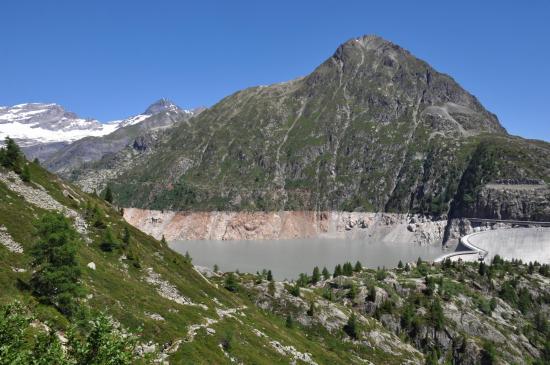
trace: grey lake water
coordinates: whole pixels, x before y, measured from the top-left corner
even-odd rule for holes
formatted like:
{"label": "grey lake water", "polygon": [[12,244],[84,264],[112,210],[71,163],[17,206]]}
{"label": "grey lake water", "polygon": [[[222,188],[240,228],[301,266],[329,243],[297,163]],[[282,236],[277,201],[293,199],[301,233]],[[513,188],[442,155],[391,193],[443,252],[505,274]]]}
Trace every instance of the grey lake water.
{"label": "grey lake water", "polygon": [[444,251],[440,245],[422,246],[410,243],[379,243],[362,240],[334,239],[316,239],[268,240],[210,241],[206,240],[194,241],[178,241],[170,242],[169,246],[178,253],[185,254],[187,250],[192,257],[194,264],[211,268],[217,263],[221,271],[236,271],[254,273],[263,269],[270,269],[276,279],[296,279],[301,272],[310,273],[316,265],[321,269],[325,266],[332,273],[335,265],[349,261],[353,264],[358,260],[365,266],[372,268],[381,267],[395,267],[399,261],[408,262],[415,261],[419,256],[426,260],[431,260],[449,251]]}

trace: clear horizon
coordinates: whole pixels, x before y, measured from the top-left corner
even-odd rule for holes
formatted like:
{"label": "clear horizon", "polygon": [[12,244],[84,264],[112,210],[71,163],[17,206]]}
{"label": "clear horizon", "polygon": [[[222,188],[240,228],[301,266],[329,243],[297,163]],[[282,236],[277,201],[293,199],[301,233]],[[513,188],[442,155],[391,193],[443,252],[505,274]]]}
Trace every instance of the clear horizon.
{"label": "clear horizon", "polygon": [[142,112],[153,102],[165,96],[183,108],[211,106],[223,98],[246,87],[287,81],[307,74],[329,57],[342,42],[364,34],[376,34],[403,47],[441,72],[448,74],[498,117],[510,134],[550,141],[550,117],[545,109],[550,97],[550,76],[546,63],[550,56],[549,27],[550,3],[535,0],[527,6],[490,1],[479,4],[473,1],[462,2],[460,7],[433,1],[418,3],[399,1],[385,4],[345,1],[336,6],[329,1],[278,2],[274,4],[262,4],[250,1],[227,2],[206,0],[198,4],[184,4],[174,1],[155,3],[129,1],[81,3],[59,1],[52,5],[37,1],[23,0],[0,5],[3,14],[9,14],[0,25],[0,37],[5,55],[0,58],[0,79],[4,81],[0,93],[0,106],[32,102],[57,103],[85,118],[94,118],[103,122],[120,119]]}

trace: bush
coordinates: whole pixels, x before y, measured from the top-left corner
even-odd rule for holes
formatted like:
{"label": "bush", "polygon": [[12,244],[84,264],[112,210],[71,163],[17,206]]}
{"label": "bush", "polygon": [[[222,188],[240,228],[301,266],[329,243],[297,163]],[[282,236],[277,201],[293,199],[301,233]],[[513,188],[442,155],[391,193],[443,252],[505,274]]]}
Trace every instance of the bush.
{"label": "bush", "polygon": [[382,281],[387,277],[387,273],[386,270],[382,269],[378,269],[375,276],[377,281]]}
{"label": "bush", "polygon": [[291,286],[290,285],[289,292],[290,294],[296,297],[299,297],[300,295],[300,287],[297,282],[295,285]]}

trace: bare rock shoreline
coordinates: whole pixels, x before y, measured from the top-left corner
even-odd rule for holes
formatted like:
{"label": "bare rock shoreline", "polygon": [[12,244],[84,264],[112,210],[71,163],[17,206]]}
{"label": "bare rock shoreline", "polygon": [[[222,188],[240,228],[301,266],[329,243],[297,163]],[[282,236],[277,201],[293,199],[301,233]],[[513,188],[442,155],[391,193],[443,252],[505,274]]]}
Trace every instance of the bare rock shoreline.
{"label": "bare rock shoreline", "polygon": [[447,219],[439,220],[417,215],[390,213],[374,213],[327,211],[320,212],[308,211],[252,212],[232,212],[226,211],[214,212],[181,212],[152,210],[133,208],[124,208],[124,217],[129,223],[158,239],[164,235],[167,240],[251,240],[317,238],[371,238],[381,242],[418,244],[423,245],[443,243]]}

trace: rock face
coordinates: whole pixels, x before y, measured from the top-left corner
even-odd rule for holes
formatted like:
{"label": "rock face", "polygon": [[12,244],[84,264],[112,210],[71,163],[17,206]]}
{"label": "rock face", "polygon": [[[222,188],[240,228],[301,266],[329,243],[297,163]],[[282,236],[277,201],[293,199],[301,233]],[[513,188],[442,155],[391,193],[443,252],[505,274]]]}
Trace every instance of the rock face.
{"label": "rock face", "polygon": [[[409,242],[423,245],[441,243],[443,238],[446,224],[445,220],[434,221],[425,217],[386,213],[362,213],[293,211],[271,212],[180,212],[145,210],[134,208],[125,208],[123,217],[130,223],[145,232],[159,239],[164,235],[167,240],[242,240],[287,239],[322,237],[327,238],[359,238],[373,237],[382,242]],[[412,225],[414,231],[409,230]]]}
{"label": "rock face", "polygon": [[489,184],[483,187],[476,196],[475,202],[472,205],[464,214],[467,216],[484,218],[508,220],[521,220],[550,221],[550,187],[543,183],[534,184]]}
{"label": "rock face", "polygon": [[[459,198],[468,198],[477,188],[497,179],[516,179],[522,178],[550,180],[550,146],[543,142],[528,141],[507,135],[495,116],[484,108],[476,98],[463,89],[450,77],[440,73],[402,48],[378,37],[366,36],[350,40],[339,47],[333,55],[306,77],[283,83],[246,89],[227,97],[189,122],[177,125],[166,139],[159,142],[154,151],[111,180],[119,205],[151,209],[211,211],[363,211],[413,213],[442,217],[452,212],[451,203]],[[494,167],[486,175],[472,174],[469,179],[464,179],[465,172],[484,165],[487,161]]]}

